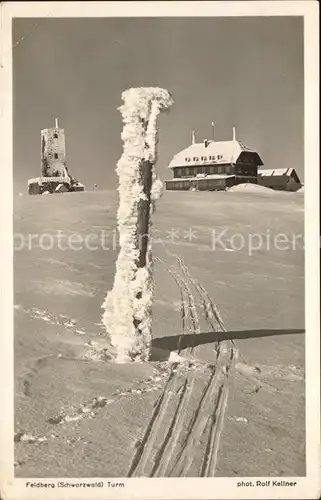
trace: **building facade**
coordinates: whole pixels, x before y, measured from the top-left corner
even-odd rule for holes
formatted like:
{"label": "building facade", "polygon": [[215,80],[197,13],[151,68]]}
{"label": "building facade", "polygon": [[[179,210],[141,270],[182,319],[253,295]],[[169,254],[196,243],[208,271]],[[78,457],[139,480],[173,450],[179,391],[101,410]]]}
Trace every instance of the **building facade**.
{"label": "building facade", "polygon": [[257,183],[258,175],[258,168],[263,165],[260,155],[256,151],[249,148],[236,139],[235,129],[233,129],[233,139],[226,141],[205,140],[201,143],[196,143],[194,133],[191,145],[174,156],[169,165],[174,177],[170,180],[166,181],[166,190],[221,190],[236,184],[247,182]]}
{"label": "building facade", "polygon": [[56,118],[54,127],[41,130],[41,173],[40,177],[34,178],[28,180],[28,193],[32,195],[36,194],[51,193],[60,193],[70,191],[84,191],[85,187],[69,174],[66,164],[66,152],[65,133],[64,129],[60,129]]}

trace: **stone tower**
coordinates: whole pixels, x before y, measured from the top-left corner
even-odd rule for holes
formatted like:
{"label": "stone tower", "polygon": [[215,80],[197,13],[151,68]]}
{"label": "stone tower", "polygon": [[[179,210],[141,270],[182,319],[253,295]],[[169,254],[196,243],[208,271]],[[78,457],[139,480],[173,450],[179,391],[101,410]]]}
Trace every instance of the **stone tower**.
{"label": "stone tower", "polygon": [[32,195],[54,193],[85,191],[85,186],[79,182],[76,178],[69,174],[66,164],[66,156],[65,133],[64,129],[59,128],[58,119],[56,118],[54,127],[41,130],[41,171],[39,177],[28,180],[28,193]]}
{"label": "stone tower", "polygon": [[65,135],[64,129],[59,128],[57,117],[55,120],[55,127],[41,130],[41,177],[69,177],[66,168],[66,158]]}

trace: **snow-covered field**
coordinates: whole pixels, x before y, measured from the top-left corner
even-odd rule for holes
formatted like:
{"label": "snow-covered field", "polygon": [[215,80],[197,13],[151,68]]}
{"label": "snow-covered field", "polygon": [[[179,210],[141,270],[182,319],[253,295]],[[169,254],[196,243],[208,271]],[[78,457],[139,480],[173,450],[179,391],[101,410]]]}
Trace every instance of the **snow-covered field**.
{"label": "snow-covered field", "polygon": [[[154,214],[153,254],[155,266],[156,300],[154,305],[152,362],[113,364],[109,339],[100,323],[104,298],[112,286],[118,249],[115,244],[117,192],[59,193],[51,196],[19,197],[15,199],[15,404],[15,474],[21,477],[118,477],[130,475],[173,476],[288,476],[305,475],[304,292],[304,254],[302,242],[304,211],[304,197],[295,193],[202,192],[165,192]],[[214,333],[209,312],[215,302],[227,331]],[[168,362],[170,352],[176,350],[180,337],[182,356],[190,363],[176,366]],[[182,338],[182,298],[187,302],[184,334]],[[225,367],[221,374],[214,373],[218,363]],[[186,429],[196,440],[188,440]],[[147,428],[152,419],[151,433]]]}

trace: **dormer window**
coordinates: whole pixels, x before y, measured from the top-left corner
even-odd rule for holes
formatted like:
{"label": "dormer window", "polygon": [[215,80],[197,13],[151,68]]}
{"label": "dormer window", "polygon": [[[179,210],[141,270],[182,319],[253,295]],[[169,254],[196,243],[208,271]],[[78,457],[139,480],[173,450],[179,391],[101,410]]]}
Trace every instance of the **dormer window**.
{"label": "dormer window", "polygon": [[58,138],[58,134],[56,133],[54,133],[54,138],[57,139]]}

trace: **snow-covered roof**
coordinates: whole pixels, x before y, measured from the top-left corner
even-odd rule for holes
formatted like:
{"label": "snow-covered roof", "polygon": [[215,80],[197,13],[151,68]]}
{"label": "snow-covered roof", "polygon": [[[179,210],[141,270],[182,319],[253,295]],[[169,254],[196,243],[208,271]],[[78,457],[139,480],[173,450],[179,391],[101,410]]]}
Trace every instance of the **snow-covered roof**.
{"label": "snow-covered roof", "polygon": [[70,178],[68,177],[39,177],[37,178],[29,179],[28,182],[28,186],[29,184],[38,183],[54,182],[63,183],[70,183]]}
{"label": "snow-covered roof", "polygon": [[196,143],[191,145],[175,155],[169,164],[169,168],[198,165],[217,164],[227,164],[235,163],[243,151],[255,153],[257,156],[258,164],[264,164],[257,152],[249,148],[237,140],[225,141],[216,141],[206,140],[201,143]]}
{"label": "snow-covered roof", "polygon": [[296,170],[293,168],[282,168],[284,169],[278,168],[280,169],[263,169],[258,171],[258,175],[261,176],[281,176],[285,175],[286,176],[290,176]]}

